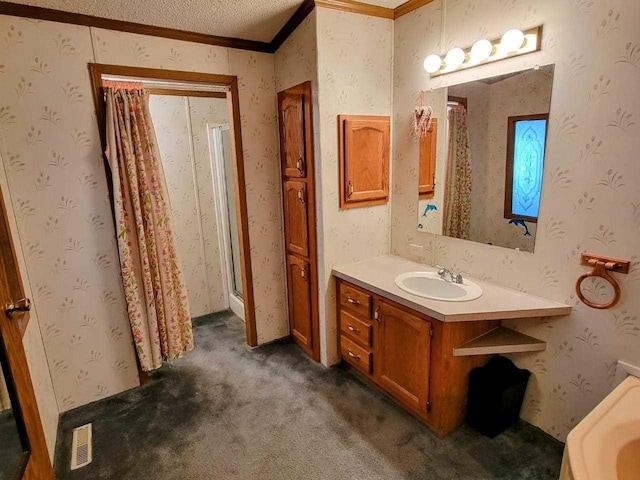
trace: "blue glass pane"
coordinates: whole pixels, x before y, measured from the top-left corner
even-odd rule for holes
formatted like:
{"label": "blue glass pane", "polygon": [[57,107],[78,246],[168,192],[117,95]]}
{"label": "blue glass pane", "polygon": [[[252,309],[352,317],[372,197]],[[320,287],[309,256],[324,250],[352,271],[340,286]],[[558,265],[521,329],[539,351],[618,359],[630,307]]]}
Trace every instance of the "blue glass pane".
{"label": "blue glass pane", "polygon": [[538,217],[543,168],[547,119],[539,120],[522,120],[515,123],[512,195],[512,213],[517,216]]}

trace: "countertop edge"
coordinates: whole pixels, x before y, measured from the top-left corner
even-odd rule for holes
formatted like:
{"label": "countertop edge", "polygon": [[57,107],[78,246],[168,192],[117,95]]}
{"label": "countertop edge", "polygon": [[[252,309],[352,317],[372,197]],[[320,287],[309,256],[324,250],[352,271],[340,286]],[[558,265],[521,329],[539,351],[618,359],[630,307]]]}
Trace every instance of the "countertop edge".
{"label": "countertop edge", "polygon": [[332,268],[332,275],[338,278],[370,291],[384,298],[388,299],[426,315],[437,320],[447,323],[490,320],[508,320],[551,317],[568,315],[573,311],[570,305],[560,305],[553,307],[511,311],[474,313],[452,314],[446,315],[416,303],[410,299],[402,297],[360,279],[356,278]]}

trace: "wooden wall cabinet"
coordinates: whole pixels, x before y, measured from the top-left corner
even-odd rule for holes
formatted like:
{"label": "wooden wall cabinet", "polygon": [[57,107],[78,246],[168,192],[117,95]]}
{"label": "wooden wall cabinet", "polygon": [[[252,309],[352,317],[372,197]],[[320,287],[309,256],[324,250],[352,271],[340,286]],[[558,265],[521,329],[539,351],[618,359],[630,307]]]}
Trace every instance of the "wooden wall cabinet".
{"label": "wooden wall cabinet", "polygon": [[337,279],[337,303],[339,351],[344,362],[366,379],[382,390],[412,414],[432,428],[442,438],[465,422],[468,376],[472,368],[485,364],[489,357],[485,355],[469,356],[453,356],[453,349],[498,326],[500,321],[442,322],[431,318],[343,280]]}
{"label": "wooden wall cabinet", "polygon": [[387,204],[389,195],[390,120],[389,116],[338,115],[339,133],[339,159],[340,209]]}
{"label": "wooden wall cabinet", "polygon": [[284,202],[285,238],[287,251],[299,254],[303,257],[307,257],[309,253],[309,230],[307,204],[307,200],[306,183],[301,181],[284,180]]}
{"label": "wooden wall cabinet", "polygon": [[432,118],[429,128],[425,136],[420,138],[419,159],[419,198],[433,198],[435,191],[436,160],[437,148],[437,141],[438,119]]}
{"label": "wooden wall cabinet", "polygon": [[306,160],[305,113],[305,100],[304,95],[296,91],[286,91],[280,93],[279,102],[280,118],[281,148],[283,175],[286,177],[305,177],[306,173]]}
{"label": "wooden wall cabinet", "polygon": [[286,257],[288,307],[290,334],[294,342],[316,361],[320,361],[320,344],[318,302],[316,218],[314,160],[312,113],[312,93],[310,81],[278,93],[278,105],[284,217],[284,230]]}

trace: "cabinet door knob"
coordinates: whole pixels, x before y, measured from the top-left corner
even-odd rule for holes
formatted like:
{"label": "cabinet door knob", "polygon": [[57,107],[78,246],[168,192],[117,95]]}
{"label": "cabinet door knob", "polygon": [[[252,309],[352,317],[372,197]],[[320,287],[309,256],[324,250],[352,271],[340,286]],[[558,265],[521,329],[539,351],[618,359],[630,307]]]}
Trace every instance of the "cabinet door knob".
{"label": "cabinet door knob", "polygon": [[15,302],[8,302],[5,306],[5,313],[8,318],[12,318],[14,312],[26,312],[30,311],[31,307],[31,300],[27,298],[23,298]]}
{"label": "cabinet door knob", "polygon": [[357,300],[353,298],[348,296],[347,299],[348,302],[352,304],[357,305],[361,303]]}
{"label": "cabinet door knob", "polygon": [[301,269],[301,278],[306,279],[306,267],[305,267]]}
{"label": "cabinet door knob", "polygon": [[352,198],[350,197],[352,196],[354,191],[353,183],[350,179],[348,182],[348,198]]}
{"label": "cabinet door knob", "polygon": [[356,328],[351,325],[347,325],[349,326],[347,328],[351,331],[356,333],[360,333],[360,330]]}
{"label": "cabinet door knob", "polygon": [[306,200],[306,193],[304,188],[303,188],[298,191],[298,198],[300,201],[300,202],[304,204]]}
{"label": "cabinet door knob", "polygon": [[380,321],[379,313],[380,309],[380,306],[378,306],[375,310],[374,315],[374,319],[378,321]]}
{"label": "cabinet door knob", "polygon": [[348,355],[352,358],[359,360],[360,358],[361,357],[355,354],[350,350],[348,350]]}
{"label": "cabinet door knob", "polygon": [[303,160],[301,156],[300,158],[298,158],[296,162],[296,166],[297,170],[301,173],[303,172]]}

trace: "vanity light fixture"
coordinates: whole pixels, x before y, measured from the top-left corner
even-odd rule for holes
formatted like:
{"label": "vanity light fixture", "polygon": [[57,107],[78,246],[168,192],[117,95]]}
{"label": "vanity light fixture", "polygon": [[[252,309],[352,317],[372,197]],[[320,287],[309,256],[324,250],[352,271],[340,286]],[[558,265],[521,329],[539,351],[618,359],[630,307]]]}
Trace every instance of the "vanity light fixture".
{"label": "vanity light fixture", "polygon": [[445,68],[456,69],[464,63],[466,59],[466,55],[464,51],[460,48],[455,47],[448,51],[445,57]]}
{"label": "vanity light fixture", "polygon": [[507,52],[514,52],[521,48],[525,40],[525,35],[521,30],[517,29],[510,29],[503,35],[500,42],[501,44]]}
{"label": "vanity light fixture", "polygon": [[442,60],[440,56],[435,54],[430,54],[425,58],[424,66],[425,70],[429,73],[434,73],[438,71],[442,66]]}
{"label": "vanity light fixture", "polygon": [[470,61],[477,63],[481,62],[488,59],[494,52],[494,47],[490,40],[482,39],[475,42],[471,48],[470,53]]}
{"label": "vanity light fixture", "polygon": [[464,50],[458,47],[453,48],[445,55],[444,62],[440,55],[430,54],[425,60],[424,65],[425,71],[433,77],[476,66],[541,50],[542,26],[523,31],[516,29],[510,29],[499,39],[491,41],[484,39],[476,41],[473,46]]}

